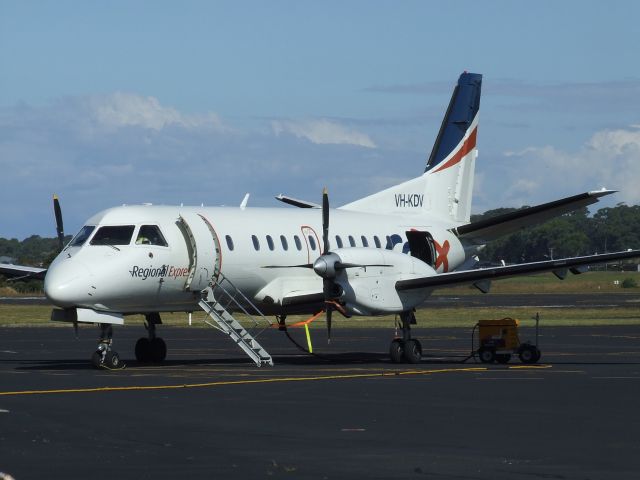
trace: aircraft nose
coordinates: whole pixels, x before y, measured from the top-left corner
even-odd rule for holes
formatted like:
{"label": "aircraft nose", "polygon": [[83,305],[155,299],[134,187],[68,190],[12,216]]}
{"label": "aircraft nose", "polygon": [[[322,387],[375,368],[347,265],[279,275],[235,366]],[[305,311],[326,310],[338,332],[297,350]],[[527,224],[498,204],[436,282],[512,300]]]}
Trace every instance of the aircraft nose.
{"label": "aircraft nose", "polygon": [[55,305],[61,307],[70,307],[75,306],[86,299],[87,293],[88,281],[90,274],[89,270],[79,262],[70,262],[55,263],[51,265],[46,274],[44,284],[44,288],[45,294],[49,301]]}

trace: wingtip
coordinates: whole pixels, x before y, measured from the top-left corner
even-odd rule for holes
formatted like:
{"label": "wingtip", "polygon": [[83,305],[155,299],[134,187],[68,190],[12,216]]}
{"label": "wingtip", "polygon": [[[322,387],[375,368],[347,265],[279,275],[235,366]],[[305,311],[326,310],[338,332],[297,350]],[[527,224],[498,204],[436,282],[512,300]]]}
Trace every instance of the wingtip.
{"label": "wingtip", "polygon": [[603,186],[600,190],[596,190],[590,191],[588,193],[589,195],[597,198],[600,197],[616,193],[619,191],[615,190],[610,190],[604,187]]}

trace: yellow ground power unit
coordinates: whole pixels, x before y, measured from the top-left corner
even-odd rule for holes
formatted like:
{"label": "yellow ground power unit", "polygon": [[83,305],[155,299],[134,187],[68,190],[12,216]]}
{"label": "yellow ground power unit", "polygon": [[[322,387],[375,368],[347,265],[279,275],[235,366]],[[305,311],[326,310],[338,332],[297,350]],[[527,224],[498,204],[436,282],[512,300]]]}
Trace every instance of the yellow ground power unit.
{"label": "yellow ground power unit", "polygon": [[522,363],[529,364],[538,362],[541,356],[540,350],[537,345],[539,317],[536,315],[536,345],[526,342],[521,342],[518,333],[519,321],[509,317],[497,320],[480,320],[476,325],[479,335],[479,347],[476,352],[482,363],[508,363],[512,355],[518,355]]}

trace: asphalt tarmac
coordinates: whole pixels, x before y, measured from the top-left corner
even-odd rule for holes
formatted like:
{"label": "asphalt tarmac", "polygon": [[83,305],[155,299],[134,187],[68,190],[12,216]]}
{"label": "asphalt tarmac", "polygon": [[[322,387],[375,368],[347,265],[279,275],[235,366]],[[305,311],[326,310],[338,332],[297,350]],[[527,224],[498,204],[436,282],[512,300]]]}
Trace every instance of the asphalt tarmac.
{"label": "asphalt tarmac", "polygon": [[[316,357],[303,354],[277,330],[265,331],[260,339],[274,357],[276,366],[257,368],[222,334],[203,328],[164,328],[160,333],[169,345],[169,357],[163,366],[136,364],[132,346],[144,330],[138,326],[119,327],[115,332],[115,347],[127,365],[122,371],[94,370],[87,361],[95,345],[97,327],[84,326],[77,341],[71,328],[0,328],[0,469],[18,480],[36,478],[289,478],[568,479],[635,479],[640,468],[640,447],[638,397],[640,390],[640,327],[558,328],[544,327],[539,341],[544,363],[525,367],[515,358],[507,366],[462,362],[471,348],[468,329],[416,329],[426,354],[419,365],[393,365],[385,356],[393,332],[383,329],[336,329],[330,346],[323,331],[313,330]],[[304,330],[294,330],[291,336],[304,343]],[[522,337],[531,338],[534,332],[522,330]]]}

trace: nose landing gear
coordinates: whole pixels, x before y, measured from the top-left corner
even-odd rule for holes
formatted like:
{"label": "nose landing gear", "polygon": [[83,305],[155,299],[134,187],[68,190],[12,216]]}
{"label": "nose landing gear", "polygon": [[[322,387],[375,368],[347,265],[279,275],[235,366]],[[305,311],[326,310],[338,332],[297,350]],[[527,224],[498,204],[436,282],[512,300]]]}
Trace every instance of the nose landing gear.
{"label": "nose landing gear", "polygon": [[113,330],[111,324],[100,323],[100,336],[97,349],[93,354],[91,360],[93,365],[97,368],[118,369],[124,367],[117,352],[112,349],[112,342]]}

